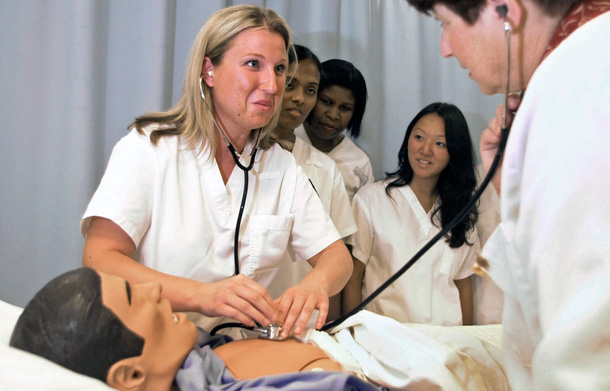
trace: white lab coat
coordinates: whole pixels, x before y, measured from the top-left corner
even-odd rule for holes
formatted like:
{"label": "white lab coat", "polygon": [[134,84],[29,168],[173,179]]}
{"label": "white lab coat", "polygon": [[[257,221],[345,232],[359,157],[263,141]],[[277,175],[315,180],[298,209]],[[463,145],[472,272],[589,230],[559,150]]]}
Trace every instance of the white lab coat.
{"label": "white lab coat", "polygon": [[[335,161],[343,177],[348,195],[349,199],[352,200],[357,191],[364,186],[374,181],[374,177],[370,160],[366,153],[361,149],[346,135],[340,143],[331,151],[326,154]],[[295,129],[295,135],[310,144],[312,143],[305,131],[303,126]]]}
{"label": "white lab coat", "polygon": [[505,365],[514,390],[606,390],[610,388],[610,174],[610,13],[606,13],[580,27],[555,49],[539,66],[530,82],[512,127],[503,163],[501,201],[502,222],[485,245],[484,254],[490,265],[488,272],[504,292],[505,304],[503,318]]}
{"label": "white lab coat", "polygon": [[[434,225],[431,221],[432,210],[426,213],[409,185],[391,189],[392,201],[385,192],[387,181],[380,181],[364,187],[354,197],[352,205],[358,228],[357,232],[348,238],[348,243],[353,246],[353,256],[366,265],[362,291],[364,299],[376,289],[407,262],[425,244],[440,231],[440,224]],[[367,310],[393,318],[401,322],[424,323],[442,325],[462,325],[462,317],[459,293],[454,281],[468,277],[473,273],[471,267],[480,248],[476,228],[467,234],[468,241],[474,246],[466,245],[453,249],[442,239],[438,242],[402,276],[392,284],[367,306]]]}
{"label": "white lab coat", "polygon": [[[297,137],[294,144],[292,152],[297,162],[311,181],[326,210],[342,238],[356,232],[356,224],[352,213],[351,206],[342,177],[333,159],[332,159],[303,140]],[[290,250],[285,255],[278,272],[268,289],[272,297],[277,298],[287,289],[298,284],[312,269],[308,262],[295,262],[294,256]]]}
{"label": "white lab coat", "polygon": [[[186,148],[177,137],[162,137],[154,147],[147,136],[133,130],[115,146],[105,174],[84,215],[81,225],[82,234],[86,236],[91,216],[106,217],[120,226],[132,239],[137,247],[138,259],[142,264],[165,273],[205,282],[215,282],[234,275],[233,247],[235,227],[244,185],[244,173],[236,166],[225,187],[215,159],[208,159],[209,148],[199,154]],[[266,287],[275,275],[283,256],[289,246],[299,261],[310,258],[340,238],[307,178],[290,153],[276,145],[267,150],[258,152],[253,169],[249,173],[249,186],[244,215],[241,223],[239,256],[240,272]],[[200,326],[208,329],[219,320],[206,321],[200,316],[193,316]],[[243,154],[242,163],[247,166],[252,145],[248,144]]]}

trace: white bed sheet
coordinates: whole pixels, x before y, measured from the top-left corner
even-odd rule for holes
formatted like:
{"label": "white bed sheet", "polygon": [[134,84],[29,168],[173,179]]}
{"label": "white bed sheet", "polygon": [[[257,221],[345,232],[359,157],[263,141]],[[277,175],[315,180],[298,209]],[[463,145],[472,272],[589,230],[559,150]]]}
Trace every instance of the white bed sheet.
{"label": "white bed sheet", "polygon": [[467,326],[456,326],[450,327],[419,324],[404,324],[368,311],[361,311],[331,331],[335,340],[357,360],[363,374],[372,380],[393,390],[495,391],[510,391],[510,386],[502,364],[501,333],[501,325]]}

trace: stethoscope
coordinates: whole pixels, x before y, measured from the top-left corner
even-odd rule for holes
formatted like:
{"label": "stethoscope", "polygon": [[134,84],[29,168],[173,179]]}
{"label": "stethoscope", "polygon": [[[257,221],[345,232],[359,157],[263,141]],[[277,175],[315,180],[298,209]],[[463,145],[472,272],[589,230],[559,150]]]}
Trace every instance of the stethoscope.
{"label": "stethoscope", "polygon": [[[447,226],[446,226],[428,242],[402,267],[366,298],[355,308],[347,314],[333,321],[326,323],[321,329],[321,331],[326,331],[338,326],[346,320],[363,309],[382,292],[401,276],[431,248],[435,244],[442,238],[464,218],[475,205],[495,174],[502,157],[508,139],[509,129],[507,122],[509,88],[510,68],[510,37],[511,25],[506,21],[507,7],[504,5],[496,8],[498,13],[505,19],[504,26],[506,44],[506,74],[505,78],[506,84],[501,130],[501,137],[496,154],[488,172],[477,190],[473,195],[471,199]],[[282,327],[273,323],[266,327],[261,327],[258,323],[256,327],[247,326],[240,323],[226,323],[218,326],[213,329],[211,333],[213,335],[219,330],[226,327],[240,327],[252,330],[258,333],[259,338],[274,340],[283,340],[287,338],[280,338]]]}
{"label": "stethoscope", "polygon": [[[201,76],[199,82],[200,95],[217,129],[218,129],[230,152],[236,165],[244,172],[244,187],[236,224],[234,238],[234,267],[235,275],[239,275],[239,234],[247,196],[248,188],[248,172],[252,169],[254,164],[261,131],[259,128],[248,166],[244,166],[239,160],[236,150],[225,134],[222,128],[215,118],[203,91],[203,76]],[[215,335],[220,329],[232,327],[237,327],[251,330],[257,333],[259,338],[277,341],[282,341],[288,338],[281,337],[282,326],[272,323],[265,327],[257,323],[256,327],[244,325],[243,323],[230,322],[218,325],[211,330],[210,334]]]}
{"label": "stethoscope", "polygon": [[206,99],[203,90],[203,76],[201,76],[199,86],[201,96],[206,107],[216,127],[219,131],[227,146],[236,164],[244,173],[244,187],[236,224],[234,238],[234,269],[235,275],[239,275],[239,234],[241,226],[241,222],[244,212],[248,189],[248,172],[252,169],[254,164],[260,136],[261,130],[259,129],[254,145],[254,147],[250,155],[250,161],[248,166],[244,166],[239,160],[235,148],[226,136],[220,125],[216,120]]}

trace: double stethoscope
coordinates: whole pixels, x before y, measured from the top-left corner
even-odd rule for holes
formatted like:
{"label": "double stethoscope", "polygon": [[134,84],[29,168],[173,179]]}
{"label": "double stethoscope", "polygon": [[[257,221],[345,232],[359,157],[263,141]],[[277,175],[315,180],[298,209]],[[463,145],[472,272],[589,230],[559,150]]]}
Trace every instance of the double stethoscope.
{"label": "double stethoscope", "polygon": [[[497,12],[505,19],[504,26],[506,45],[506,74],[505,78],[506,84],[501,130],[501,136],[497,151],[488,173],[471,199],[455,217],[436,235],[428,242],[402,267],[351,311],[338,319],[327,323],[320,330],[327,331],[341,324],[347,319],[363,309],[391,284],[399,278],[435,244],[463,219],[475,205],[488,185],[495,173],[502,157],[507,142],[509,130],[507,122],[510,69],[510,35],[511,27],[508,21],[506,21],[507,7],[503,5],[496,8]],[[221,328],[238,327],[255,331],[259,338],[279,341],[287,339],[281,337],[282,326],[272,323],[265,328],[258,324],[256,328],[239,323],[226,323],[216,326],[211,332],[212,336]],[[256,147],[253,151],[250,165],[246,168],[238,162],[238,158],[232,145],[224,135],[220,127],[212,115],[214,122],[220,131],[237,164],[245,173],[245,185],[243,198],[235,234],[235,253],[236,275],[238,271],[237,247],[238,243],[238,231],[247,190],[247,181],[248,171],[252,168]],[[200,84],[202,98],[211,114],[210,108],[203,94],[203,90]],[[203,82],[203,78],[199,81]]]}

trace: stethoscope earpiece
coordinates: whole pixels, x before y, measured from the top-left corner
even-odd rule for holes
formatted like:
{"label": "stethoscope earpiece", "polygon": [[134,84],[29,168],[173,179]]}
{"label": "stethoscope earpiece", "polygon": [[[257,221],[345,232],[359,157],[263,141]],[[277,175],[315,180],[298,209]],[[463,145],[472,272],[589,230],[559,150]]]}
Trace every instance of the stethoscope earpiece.
{"label": "stethoscope earpiece", "polygon": [[506,4],[504,4],[496,7],[496,11],[501,18],[506,18],[508,12],[508,8]]}

